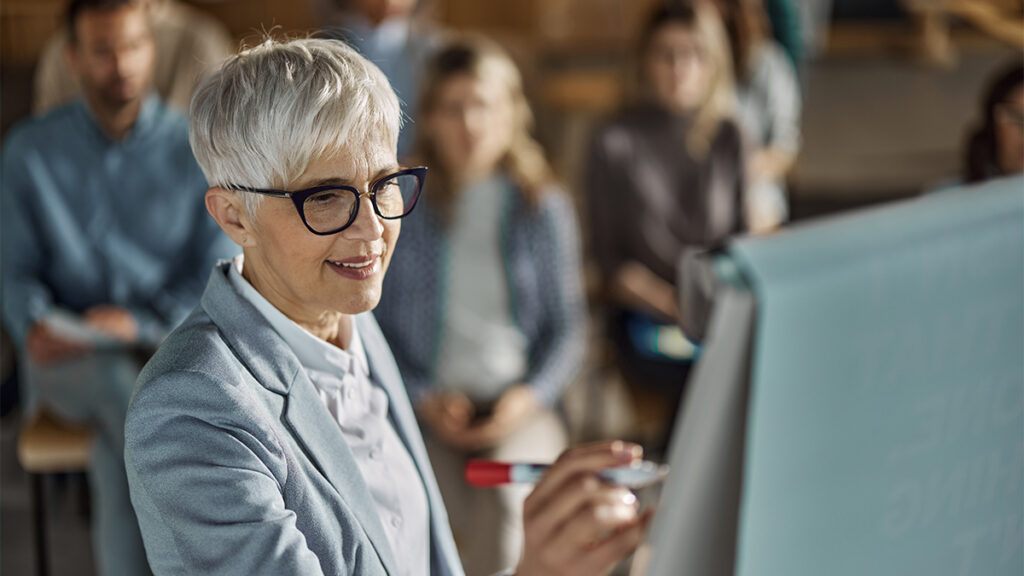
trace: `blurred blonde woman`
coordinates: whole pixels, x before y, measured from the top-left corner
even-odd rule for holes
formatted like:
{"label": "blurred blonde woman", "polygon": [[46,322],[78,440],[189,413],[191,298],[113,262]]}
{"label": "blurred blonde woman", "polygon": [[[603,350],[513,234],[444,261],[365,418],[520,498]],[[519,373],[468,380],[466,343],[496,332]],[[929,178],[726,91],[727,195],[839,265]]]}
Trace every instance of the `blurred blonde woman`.
{"label": "blurred blonde woman", "polygon": [[487,490],[469,488],[463,479],[463,467],[470,457],[550,462],[567,444],[566,433],[553,408],[578,371],[583,357],[585,316],[580,280],[577,224],[569,200],[555,185],[541,148],[530,134],[532,116],[524,95],[519,72],[505,52],[489,40],[466,37],[444,46],[428,64],[421,93],[416,150],[417,160],[431,167],[431,180],[416,213],[404,222],[403,249],[397,253],[376,315],[388,339],[424,429],[429,452],[468,574],[489,574],[515,565],[522,546],[521,508],[527,491],[521,486]]}
{"label": "blurred blonde woman", "polygon": [[742,137],[731,116],[734,104],[732,63],[726,34],[715,9],[703,3],[666,5],[653,12],[639,41],[640,94],[637,101],[597,128],[591,143],[584,174],[593,255],[598,268],[608,311],[608,334],[617,351],[616,356],[624,376],[641,398],[654,395],[652,420],[662,420],[663,433],[653,432],[652,447],[663,447],[688,374],[692,352],[678,331],[677,263],[685,247],[711,246],[746,228],[743,207],[745,181]]}
{"label": "blurred blonde woman", "polygon": [[783,224],[790,214],[784,180],[796,161],[800,145],[801,94],[796,72],[781,46],[770,37],[770,26],[761,0],[713,0],[723,17],[729,39],[736,81],[736,116],[746,137],[750,153],[748,165],[749,191],[746,200],[747,219],[753,232],[760,233],[770,232]]}

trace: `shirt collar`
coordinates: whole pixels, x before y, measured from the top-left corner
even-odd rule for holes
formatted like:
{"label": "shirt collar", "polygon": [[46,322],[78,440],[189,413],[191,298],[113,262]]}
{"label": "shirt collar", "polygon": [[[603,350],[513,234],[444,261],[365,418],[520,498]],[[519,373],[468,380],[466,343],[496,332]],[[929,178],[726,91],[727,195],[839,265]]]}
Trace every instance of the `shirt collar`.
{"label": "shirt collar", "polygon": [[[155,93],[150,92],[143,100],[137,117],[133,126],[121,141],[126,143],[134,140],[148,133],[155,123],[161,105],[159,98]],[[74,104],[83,118],[92,131],[108,143],[112,142],[109,137],[103,130],[95,116],[83,97],[79,97]]]}
{"label": "shirt collar", "polygon": [[240,254],[233,259],[229,272],[229,279],[235,290],[261,313],[296,355],[305,370],[332,374],[355,373],[370,374],[364,346],[361,341],[356,322],[352,318],[352,333],[348,350],[343,350],[315,336],[282,313],[251,285],[241,274],[244,262],[244,256]]}

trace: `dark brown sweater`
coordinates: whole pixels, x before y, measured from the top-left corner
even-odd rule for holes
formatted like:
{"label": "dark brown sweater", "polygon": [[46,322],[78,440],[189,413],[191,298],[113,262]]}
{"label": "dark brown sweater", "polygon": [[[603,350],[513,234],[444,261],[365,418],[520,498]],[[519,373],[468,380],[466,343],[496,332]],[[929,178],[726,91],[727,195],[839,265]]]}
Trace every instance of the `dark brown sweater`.
{"label": "dark brown sweater", "polygon": [[590,144],[584,178],[591,249],[604,281],[609,282],[620,266],[635,259],[669,283],[676,284],[676,267],[684,247],[713,245],[745,229],[742,204],[745,181],[742,138],[736,124],[728,120],[721,123],[709,150],[703,158],[695,158],[687,151],[686,138],[693,119],[674,115],[650,104],[627,109],[598,128]]}

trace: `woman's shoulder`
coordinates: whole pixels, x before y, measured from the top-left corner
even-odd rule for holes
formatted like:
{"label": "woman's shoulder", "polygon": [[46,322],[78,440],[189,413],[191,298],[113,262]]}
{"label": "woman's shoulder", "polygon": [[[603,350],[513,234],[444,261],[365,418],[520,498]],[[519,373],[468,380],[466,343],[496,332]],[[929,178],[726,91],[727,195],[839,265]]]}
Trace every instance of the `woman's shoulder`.
{"label": "woman's shoulder", "polygon": [[211,404],[237,403],[244,387],[244,374],[248,373],[221,334],[217,326],[201,310],[197,310],[167,337],[143,369],[138,378],[132,404],[137,410],[151,409],[176,411],[209,408]]}
{"label": "woman's shoulder", "polygon": [[759,44],[755,49],[752,63],[753,73],[753,81],[760,83],[772,83],[783,82],[796,85],[796,71],[792,63],[779,43],[769,39]]}

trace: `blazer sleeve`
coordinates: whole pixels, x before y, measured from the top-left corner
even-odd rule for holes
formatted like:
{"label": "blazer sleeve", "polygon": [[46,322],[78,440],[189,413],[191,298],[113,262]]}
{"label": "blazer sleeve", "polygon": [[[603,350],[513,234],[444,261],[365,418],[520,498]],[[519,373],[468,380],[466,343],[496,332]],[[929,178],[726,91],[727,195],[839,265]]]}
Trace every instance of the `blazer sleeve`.
{"label": "blazer sleeve", "polygon": [[582,275],[580,259],[579,232],[573,208],[565,194],[553,192],[544,196],[537,238],[542,249],[547,248],[537,259],[541,275],[543,318],[539,341],[531,344],[530,364],[527,381],[543,404],[550,407],[558,401],[565,389],[579,373],[584,357],[586,341],[586,310],[581,279]]}
{"label": "blazer sleeve", "polygon": [[226,384],[208,375],[194,372],[172,372],[155,378],[138,389],[130,407],[126,424],[126,464],[132,501],[138,515],[152,569],[156,575],[181,567],[186,573],[210,575],[323,575],[322,566],[296,525],[296,513],[285,508],[281,487],[287,482],[287,467],[279,440],[252,416],[260,410]]}

